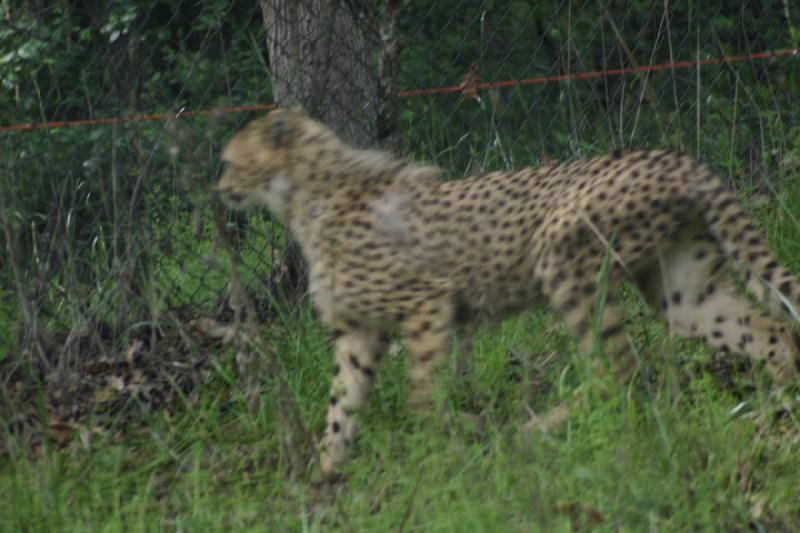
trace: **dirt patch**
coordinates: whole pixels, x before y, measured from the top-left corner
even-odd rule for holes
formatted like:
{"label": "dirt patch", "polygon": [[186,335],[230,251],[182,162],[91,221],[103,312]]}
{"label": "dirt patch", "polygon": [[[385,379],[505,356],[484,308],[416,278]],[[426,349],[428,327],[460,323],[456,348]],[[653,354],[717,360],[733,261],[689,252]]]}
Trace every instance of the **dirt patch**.
{"label": "dirt patch", "polygon": [[[94,433],[121,432],[133,425],[142,424],[148,415],[158,410],[174,411],[182,403],[196,401],[197,384],[209,379],[213,372],[212,359],[226,352],[221,342],[210,338],[194,326],[160,328],[157,334],[144,329],[139,335],[128,340],[125,347],[114,352],[85,349],[64,368],[51,369],[13,356],[0,361],[0,416],[4,421],[5,430],[0,435],[0,453],[10,454],[12,445],[19,451],[37,454],[44,441],[55,447],[64,447],[78,437],[86,444]],[[97,344],[86,341],[86,348]]]}

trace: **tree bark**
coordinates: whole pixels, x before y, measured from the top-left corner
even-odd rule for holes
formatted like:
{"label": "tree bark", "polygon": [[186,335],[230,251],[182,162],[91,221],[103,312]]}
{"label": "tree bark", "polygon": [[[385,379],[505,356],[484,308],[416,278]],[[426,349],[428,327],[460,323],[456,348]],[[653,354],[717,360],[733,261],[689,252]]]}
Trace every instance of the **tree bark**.
{"label": "tree bark", "polygon": [[378,94],[376,128],[377,141],[385,148],[393,152],[400,152],[400,142],[397,125],[397,96],[398,92],[397,79],[400,52],[402,48],[401,37],[398,29],[399,17],[408,0],[386,0],[382,18],[379,23],[380,53],[378,60]]}
{"label": "tree bark", "polygon": [[361,148],[371,145],[376,141],[376,118],[378,114],[378,69],[374,58],[375,38],[358,25],[350,8],[341,0],[260,0],[265,29],[275,102],[280,106],[300,105],[312,116],[327,124],[349,142]]}

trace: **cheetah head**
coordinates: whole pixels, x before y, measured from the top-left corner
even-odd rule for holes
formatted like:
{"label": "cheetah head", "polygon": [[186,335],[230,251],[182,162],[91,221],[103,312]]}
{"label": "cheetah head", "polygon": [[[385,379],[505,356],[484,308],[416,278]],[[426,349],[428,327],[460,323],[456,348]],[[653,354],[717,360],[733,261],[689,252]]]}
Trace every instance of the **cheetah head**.
{"label": "cheetah head", "polygon": [[300,109],[283,110],[279,109],[271,112],[265,117],[254,120],[232,137],[223,150],[222,159],[225,165],[225,170],[216,188],[225,203],[234,208],[244,208],[265,203],[275,215],[284,216],[288,213],[294,191],[293,178],[294,168],[292,150],[301,132],[302,125],[310,121]]}

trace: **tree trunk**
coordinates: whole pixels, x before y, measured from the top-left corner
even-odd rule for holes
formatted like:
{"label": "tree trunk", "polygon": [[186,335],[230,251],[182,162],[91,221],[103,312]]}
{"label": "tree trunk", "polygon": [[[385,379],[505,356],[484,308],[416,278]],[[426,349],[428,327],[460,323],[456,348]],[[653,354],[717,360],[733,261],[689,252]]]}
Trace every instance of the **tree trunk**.
{"label": "tree trunk", "polygon": [[275,101],[280,107],[300,105],[312,116],[327,124],[349,142],[359,147],[371,146],[376,140],[376,118],[378,114],[378,71],[375,59],[375,37],[369,34],[358,24],[350,7],[340,0],[260,0],[265,29]]}

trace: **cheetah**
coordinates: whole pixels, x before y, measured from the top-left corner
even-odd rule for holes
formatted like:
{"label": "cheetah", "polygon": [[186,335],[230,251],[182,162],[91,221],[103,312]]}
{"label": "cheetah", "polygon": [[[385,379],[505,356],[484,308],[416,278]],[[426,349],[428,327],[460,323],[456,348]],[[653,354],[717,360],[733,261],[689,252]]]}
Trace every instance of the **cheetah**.
{"label": "cheetah", "polygon": [[[712,349],[745,354],[764,363],[776,382],[783,383],[795,378],[797,349],[791,324],[798,321],[800,282],[775,259],[734,195],[714,172],[691,156],[667,151],[619,151],[569,163],[496,172],[461,180],[444,181],[438,168],[405,162],[378,151],[352,149],[323,125],[294,109],[274,111],[253,121],[229,140],[222,153],[225,170],[216,188],[225,202],[236,209],[262,203],[285,220],[309,263],[309,291],[320,318],[333,333],[335,362],[324,435],[320,443],[320,469],[331,478],[341,471],[354,436],[357,412],[363,408],[391,334],[401,333],[409,350],[410,405],[423,411],[429,408],[435,370],[446,356],[455,324],[478,317],[498,318],[533,306],[550,304],[578,337],[581,350],[589,350],[598,322],[608,365],[620,380],[629,380],[636,366],[625,335],[614,288],[624,279],[633,281],[675,334],[704,340]],[[596,275],[606,265],[608,295],[600,317],[592,317],[591,307],[599,291]],[[755,305],[737,289],[726,260],[740,265],[745,288],[763,305]]]}

